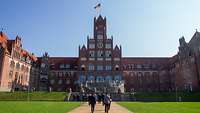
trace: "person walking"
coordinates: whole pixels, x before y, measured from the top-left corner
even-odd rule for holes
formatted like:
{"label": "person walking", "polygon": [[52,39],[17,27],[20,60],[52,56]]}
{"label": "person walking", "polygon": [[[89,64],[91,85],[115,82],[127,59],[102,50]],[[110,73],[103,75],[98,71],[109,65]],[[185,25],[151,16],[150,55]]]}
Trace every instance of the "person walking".
{"label": "person walking", "polygon": [[104,101],[105,109],[105,113],[108,113],[109,109],[110,111],[111,100],[112,102],[110,95],[106,94],[104,97]]}
{"label": "person walking", "polygon": [[91,93],[88,98],[89,104],[91,107],[91,113],[94,113],[94,111],[96,103],[96,99],[94,94],[91,95]]}

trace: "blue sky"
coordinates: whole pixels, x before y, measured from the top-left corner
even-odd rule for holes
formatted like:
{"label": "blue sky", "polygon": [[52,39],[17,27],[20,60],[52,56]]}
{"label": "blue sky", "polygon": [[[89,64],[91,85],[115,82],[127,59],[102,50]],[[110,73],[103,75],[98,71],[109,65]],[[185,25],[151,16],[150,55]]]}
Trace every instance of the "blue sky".
{"label": "blue sky", "polygon": [[[99,0],[102,4],[102,8],[101,15],[107,17],[108,31],[108,36],[114,35],[114,44],[122,44],[123,56],[136,56],[134,57],[143,56],[141,57],[153,56],[157,57],[162,56],[174,56],[177,52],[179,43],[178,41],[181,36],[184,36],[188,42],[198,28],[200,32],[200,6],[199,8],[200,0]],[[49,52],[50,56],[78,56],[78,46],[86,43],[87,35],[92,36],[93,34],[93,18],[98,15],[93,8],[97,4],[97,0],[0,0],[0,27],[3,27],[8,36],[12,39],[17,35],[21,36],[23,41],[23,47],[29,51],[34,53],[38,56],[41,56],[45,51]]]}

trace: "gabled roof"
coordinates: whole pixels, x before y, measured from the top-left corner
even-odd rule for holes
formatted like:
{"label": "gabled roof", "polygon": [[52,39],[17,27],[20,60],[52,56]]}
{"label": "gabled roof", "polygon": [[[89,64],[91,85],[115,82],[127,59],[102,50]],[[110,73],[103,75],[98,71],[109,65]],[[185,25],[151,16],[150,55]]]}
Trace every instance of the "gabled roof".
{"label": "gabled roof", "polygon": [[114,49],[115,50],[120,50],[117,44]]}
{"label": "gabled roof", "polygon": [[195,41],[199,38],[200,41],[200,32],[196,31],[193,36],[189,42],[189,44],[193,42],[194,41]]}
{"label": "gabled roof", "polygon": [[81,50],[86,50],[86,46],[84,44],[81,48]]}

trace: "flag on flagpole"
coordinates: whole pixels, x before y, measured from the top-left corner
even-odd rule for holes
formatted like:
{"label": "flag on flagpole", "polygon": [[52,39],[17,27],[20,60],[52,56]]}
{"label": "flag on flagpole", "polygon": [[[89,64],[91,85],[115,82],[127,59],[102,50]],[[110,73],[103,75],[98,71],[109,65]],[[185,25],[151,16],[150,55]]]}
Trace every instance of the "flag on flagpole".
{"label": "flag on flagpole", "polygon": [[101,8],[101,4],[100,3],[98,4],[94,7],[95,10],[96,8],[96,10]]}

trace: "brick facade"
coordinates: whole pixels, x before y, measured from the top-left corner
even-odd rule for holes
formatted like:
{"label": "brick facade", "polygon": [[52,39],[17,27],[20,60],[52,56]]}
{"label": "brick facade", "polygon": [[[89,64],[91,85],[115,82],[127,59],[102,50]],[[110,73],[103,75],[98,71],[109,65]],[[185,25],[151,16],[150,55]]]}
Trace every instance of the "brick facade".
{"label": "brick facade", "polygon": [[[22,49],[21,38],[18,37],[14,40],[9,40],[3,32],[1,32],[0,39],[0,89],[3,91],[14,89],[21,89],[29,87],[33,90],[43,90],[64,91],[68,91],[71,89],[74,91],[88,91],[105,92],[109,91],[115,93],[129,91],[144,91],[148,92],[159,91],[168,91],[183,90],[192,91],[200,89],[200,32],[196,31],[191,40],[187,44],[183,36],[179,41],[180,44],[178,53],[171,57],[122,57],[122,47],[117,45],[113,45],[113,37],[107,37],[107,26],[105,17],[100,16],[94,19],[94,32],[93,36],[88,36],[86,45],[79,46],[79,57],[50,57],[47,52],[41,57],[36,58],[31,54]],[[15,67],[14,70],[11,65],[14,61]],[[15,69],[19,63],[20,65],[20,69]],[[21,69],[21,65],[25,67],[25,70]]]}

